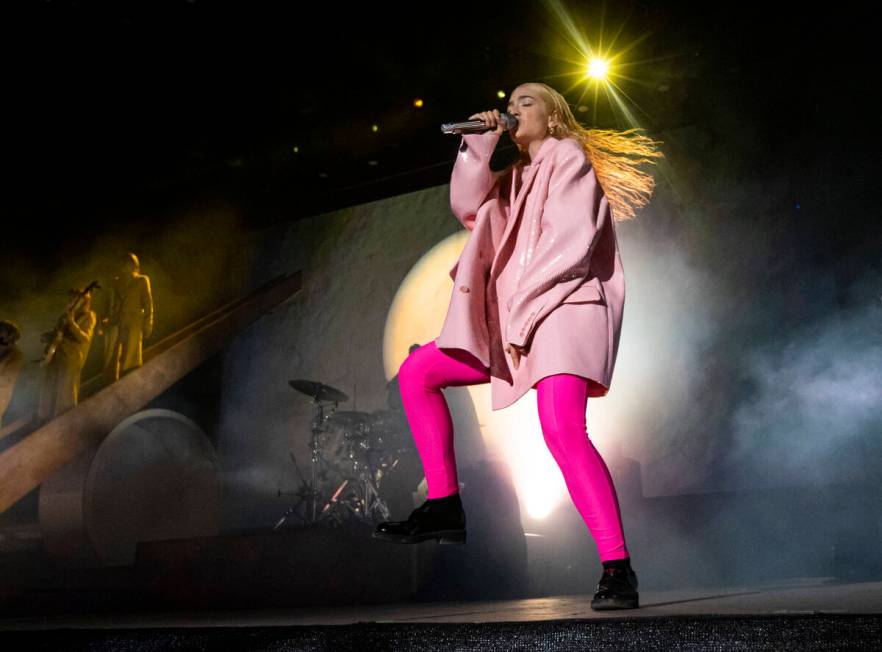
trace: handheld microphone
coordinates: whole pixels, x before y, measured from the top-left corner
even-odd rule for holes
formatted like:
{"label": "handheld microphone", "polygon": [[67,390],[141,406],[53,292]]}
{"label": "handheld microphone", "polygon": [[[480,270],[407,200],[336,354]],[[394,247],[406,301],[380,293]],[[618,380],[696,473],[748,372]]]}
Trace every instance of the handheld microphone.
{"label": "handheld microphone", "polygon": [[[460,122],[446,123],[441,125],[441,131],[446,134],[459,134],[482,133],[494,129],[486,126],[483,120],[472,120]],[[500,117],[502,122],[507,130],[516,126],[519,123],[515,117],[501,112]]]}

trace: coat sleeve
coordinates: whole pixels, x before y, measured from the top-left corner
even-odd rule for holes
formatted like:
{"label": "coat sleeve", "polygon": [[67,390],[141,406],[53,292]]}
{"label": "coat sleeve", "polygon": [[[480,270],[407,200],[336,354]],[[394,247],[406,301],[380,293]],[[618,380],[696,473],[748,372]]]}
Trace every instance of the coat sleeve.
{"label": "coat sleeve", "polygon": [[582,284],[589,273],[591,255],[598,242],[598,235],[610,217],[608,203],[589,159],[576,141],[564,141],[556,150],[547,196],[542,211],[542,230],[532,257],[527,260],[525,269],[511,298],[505,336],[506,342],[523,347],[530,341],[536,323],[560,305],[564,299]]}
{"label": "coat sleeve", "polygon": [[465,228],[471,231],[474,227],[475,217],[481,205],[498,190],[499,182],[502,172],[495,172],[490,169],[489,162],[501,135],[491,131],[480,134],[463,134],[458,154],[453,167],[450,186],[450,199],[452,212]]}

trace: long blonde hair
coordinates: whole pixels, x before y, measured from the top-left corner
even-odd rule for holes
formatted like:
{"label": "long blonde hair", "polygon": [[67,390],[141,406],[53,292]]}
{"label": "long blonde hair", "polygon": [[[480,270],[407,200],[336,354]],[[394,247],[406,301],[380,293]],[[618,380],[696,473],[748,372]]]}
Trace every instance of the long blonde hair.
{"label": "long blonde hair", "polygon": [[[580,142],[595,171],[598,180],[606,195],[613,218],[619,222],[634,218],[637,209],[647,204],[654,190],[655,182],[651,175],[637,168],[641,163],[655,163],[654,158],[665,157],[656,147],[662,143],[637,133],[641,128],[618,131],[585,128],[577,122],[565,98],[553,88],[541,82],[530,82],[531,86],[538,87],[545,103],[549,116],[556,115],[558,123],[549,133],[556,138],[570,137]],[[519,146],[523,157],[527,151]]]}

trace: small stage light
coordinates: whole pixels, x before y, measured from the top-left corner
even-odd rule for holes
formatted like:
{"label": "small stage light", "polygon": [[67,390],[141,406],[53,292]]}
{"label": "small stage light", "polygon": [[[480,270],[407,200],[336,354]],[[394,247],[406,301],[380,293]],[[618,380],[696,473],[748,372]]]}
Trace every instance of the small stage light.
{"label": "small stage light", "polygon": [[413,103],[414,107],[419,108],[423,107],[424,103],[422,99],[418,98],[416,98]]}
{"label": "small stage light", "polygon": [[603,60],[595,58],[589,62],[587,70],[587,76],[599,80],[605,80],[609,69],[609,63]]}
{"label": "small stage light", "polygon": [[506,97],[506,93],[502,90],[498,90],[497,92],[497,96],[499,99],[503,99]]}
{"label": "small stage light", "polygon": [[373,124],[371,128],[372,132],[374,133],[378,132],[379,127],[378,126],[377,124]]}
{"label": "small stage light", "polygon": [[300,152],[299,147],[295,145],[295,146],[292,147],[292,153],[297,154]]}

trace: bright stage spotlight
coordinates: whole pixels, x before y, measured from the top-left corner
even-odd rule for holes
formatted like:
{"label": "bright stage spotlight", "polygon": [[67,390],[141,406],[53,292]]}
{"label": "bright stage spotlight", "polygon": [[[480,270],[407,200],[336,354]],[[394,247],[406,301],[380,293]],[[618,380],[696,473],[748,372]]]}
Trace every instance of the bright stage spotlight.
{"label": "bright stage spotlight", "polygon": [[588,63],[586,76],[601,81],[606,81],[609,68],[609,63],[603,59],[595,58]]}

